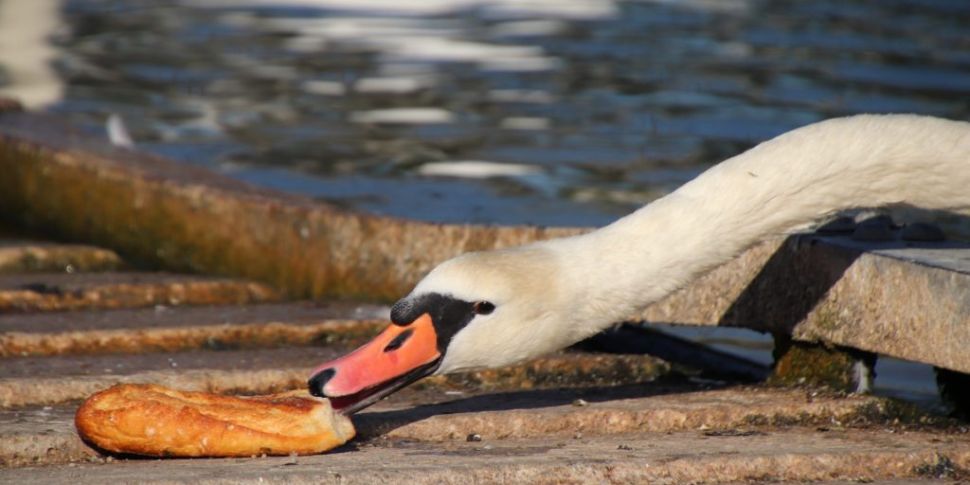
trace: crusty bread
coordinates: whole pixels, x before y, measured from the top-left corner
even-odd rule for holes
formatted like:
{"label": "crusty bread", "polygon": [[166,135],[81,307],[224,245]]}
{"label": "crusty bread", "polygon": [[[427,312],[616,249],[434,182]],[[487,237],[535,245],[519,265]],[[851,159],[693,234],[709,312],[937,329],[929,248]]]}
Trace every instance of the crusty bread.
{"label": "crusty bread", "polygon": [[81,437],[100,448],[108,451],[153,456],[204,457],[304,454],[320,453],[345,443],[356,434],[350,419],[333,411],[327,399],[311,397],[306,391],[295,391],[267,396],[237,397],[198,392],[184,392],[156,385],[120,384],[95,394],[85,401],[76,413],[75,424]]}

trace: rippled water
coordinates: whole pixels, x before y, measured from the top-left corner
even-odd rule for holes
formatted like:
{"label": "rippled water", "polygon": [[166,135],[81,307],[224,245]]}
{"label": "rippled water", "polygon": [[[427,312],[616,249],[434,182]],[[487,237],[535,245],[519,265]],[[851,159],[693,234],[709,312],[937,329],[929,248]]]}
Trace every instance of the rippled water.
{"label": "rippled water", "polygon": [[215,168],[252,182],[320,197],[376,212],[442,221],[529,222],[548,224],[601,224],[680,185],[704,168],[763,139],[818,119],[862,112],[916,112],[967,120],[970,110],[970,3],[963,0],[795,1],[711,0],[660,1],[556,0],[428,0],[421,2],[374,0],[187,0],[181,2],[69,0],[64,7],[68,28],[56,41],[63,49],[57,68],[67,83],[66,97],[51,109],[100,130],[109,113],[122,115],[138,147]]}

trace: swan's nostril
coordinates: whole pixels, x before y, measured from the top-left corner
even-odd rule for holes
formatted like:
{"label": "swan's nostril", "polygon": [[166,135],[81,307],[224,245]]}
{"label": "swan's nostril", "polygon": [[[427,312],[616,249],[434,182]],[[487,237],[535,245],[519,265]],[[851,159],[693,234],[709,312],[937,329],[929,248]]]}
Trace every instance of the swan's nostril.
{"label": "swan's nostril", "polygon": [[333,378],[336,373],[335,368],[328,368],[311,377],[308,382],[309,391],[311,395],[319,397],[327,397],[324,392],[324,388],[329,381]]}
{"label": "swan's nostril", "polygon": [[383,350],[385,352],[390,352],[399,348],[413,335],[414,331],[413,329],[408,329],[403,332],[395,337]]}

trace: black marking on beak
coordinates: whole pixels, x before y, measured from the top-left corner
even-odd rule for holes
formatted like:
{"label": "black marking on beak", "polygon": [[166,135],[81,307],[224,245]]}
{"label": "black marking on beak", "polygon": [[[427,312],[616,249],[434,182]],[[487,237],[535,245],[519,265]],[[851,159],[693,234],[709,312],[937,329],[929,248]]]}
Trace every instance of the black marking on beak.
{"label": "black marking on beak", "polygon": [[[488,301],[470,302],[437,293],[428,293],[401,299],[392,306],[390,316],[393,323],[404,328],[425,313],[431,315],[438,340],[438,350],[444,354],[453,336],[470,322],[476,315],[492,313],[495,309],[495,305]],[[388,347],[396,342],[396,338]]]}

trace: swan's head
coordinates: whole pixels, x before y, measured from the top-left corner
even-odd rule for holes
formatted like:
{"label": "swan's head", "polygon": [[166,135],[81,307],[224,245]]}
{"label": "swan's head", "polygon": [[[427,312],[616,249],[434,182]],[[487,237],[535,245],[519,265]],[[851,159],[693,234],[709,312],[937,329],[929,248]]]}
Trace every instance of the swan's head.
{"label": "swan's head", "polygon": [[311,393],[331,398],[332,405],[348,414],[359,410],[426,375],[502,366],[562,348],[578,340],[574,334],[570,311],[575,305],[565,288],[561,265],[555,253],[545,246],[529,246],[515,249],[466,254],[441,264],[427,275],[410,294],[396,303],[391,310],[392,325],[374,340],[346,356],[318,367],[309,381]]}

